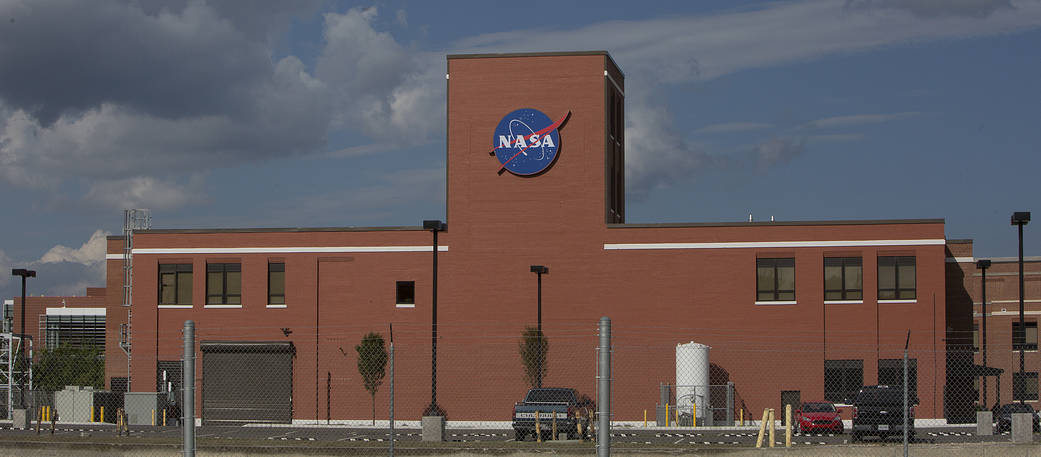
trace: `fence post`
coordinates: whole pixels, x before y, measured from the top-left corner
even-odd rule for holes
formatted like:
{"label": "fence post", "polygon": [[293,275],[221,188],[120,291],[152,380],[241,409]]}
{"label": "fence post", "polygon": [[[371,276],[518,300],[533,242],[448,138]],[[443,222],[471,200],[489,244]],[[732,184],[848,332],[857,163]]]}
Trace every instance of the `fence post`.
{"label": "fence post", "polygon": [[195,404],[194,381],[195,354],[194,349],[194,324],[193,320],[186,320],[183,331],[184,335],[183,374],[183,408],[183,453],[184,457],[195,457],[195,429],[194,408]]}
{"label": "fence post", "polygon": [[610,423],[611,407],[610,403],[611,379],[611,325],[610,320],[607,316],[600,318],[599,329],[599,348],[598,393],[599,421],[597,431],[597,451],[598,457],[610,457]]}

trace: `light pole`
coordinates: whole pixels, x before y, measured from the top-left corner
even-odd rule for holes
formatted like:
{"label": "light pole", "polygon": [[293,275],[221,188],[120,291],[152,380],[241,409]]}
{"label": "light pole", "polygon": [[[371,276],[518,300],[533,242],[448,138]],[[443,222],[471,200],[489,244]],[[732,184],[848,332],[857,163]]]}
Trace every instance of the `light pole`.
{"label": "light pole", "polygon": [[431,365],[432,369],[431,374],[431,402],[424,412],[422,416],[445,416],[444,411],[437,403],[436,391],[437,381],[437,295],[438,273],[438,233],[446,229],[446,224],[439,220],[423,220],[423,226],[424,230],[430,230],[433,235],[433,259],[432,306],[432,353]]}
{"label": "light pole", "polygon": [[[21,276],[21,303],[22,307],[20,317],[21,336],[19,339],[19,351],[23,371],[26,365],[24,342],[26,336],[25,331],[26,299],[26,279],[29,277],[36,277],[36,270],[21,269],[12,269],[12,276]],[[23,373],[20,379],[19,404],[24,410],[25,406],[25,395],[24,388],[25,377]]]}
{"label": "light pole", "polygon": [[548,267],[540,265],[530,265],[530,271],[537,274],[537,319],[538,343],[538,363],[536,383],[536,387],[542,388],[543,365],[544,361],[543,346],[542,318],[541,279],[542,274],[548,274]]}
{"label": "light pole", "polygon": [[1024,400],[1023,389],[1025,381],[1024,377],[1025,367],[1025,338],[1026,334],[1024,320],[1024,284],[1023,267],[1024,263],[1023,256],[1023,226],[1027,224],[1030,220],[1031,212],[1014,212],[1011,217],[1011,224],[1018,226],[1019,282],[1019,321],[1020,363],[1020,383],[1014,383],[1014,394],[1022,403]]}
{"label": "light pole", "polygon": [[986,276],[986,271],[991,265],[991,260],[987,259],[979,259],[976,264],[977,268],[981,270],[982,275],[981,282],[981,307],[982,323],[981,338],[982,354],[983,374],[982,378],[983,402],[983,407],[987,409],[987,377],[986,373],[987,363],[987,341],[986,337],[987,327]]}

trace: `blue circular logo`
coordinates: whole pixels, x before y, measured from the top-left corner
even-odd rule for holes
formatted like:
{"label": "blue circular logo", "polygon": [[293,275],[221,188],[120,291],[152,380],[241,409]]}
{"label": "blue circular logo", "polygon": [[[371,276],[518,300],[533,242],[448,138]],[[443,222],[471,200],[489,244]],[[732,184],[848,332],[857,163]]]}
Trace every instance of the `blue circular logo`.
{"label": "blue circular logo", "polygon": [[560,143],[558,128],[566,120],[567,116],[556,122],[539,110],[528,108],[522,108],[509,113],[498,123],[493,136],[493,152],[501,163],[500,174],[504,169],[516,175],[527,176],[538,174],[546,170],[556,159]]}

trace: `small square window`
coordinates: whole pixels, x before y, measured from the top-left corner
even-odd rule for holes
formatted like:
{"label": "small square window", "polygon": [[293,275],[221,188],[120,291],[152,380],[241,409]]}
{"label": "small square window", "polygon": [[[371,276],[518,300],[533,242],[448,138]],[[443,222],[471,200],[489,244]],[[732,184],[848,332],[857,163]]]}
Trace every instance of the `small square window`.
{"label": "small square window", "polygon": [[912,256],[884,256],[878,258],[878,300],[916,300],[916,259]]}
{"label": "small square window", "polygon": [[775,301],[795,301],[795,258],[761,258],[756,261],[757,271],[757,289],[756,302]]}
{"label": "small square window", "polygon": [[1019,322],[1012,322],[1012,332],[1013,350],[1018,352],[1021,348],[1027,351],[1036,351],[1038,348],[1038,335],[1037,322],[1023,322],[1026,329],[1025,333],[1020,329]]}
{"label": "small square window", "polygon": [[396,281],[396,305],[404,307],[411,307],[415,305],[415,281]]}
{"label": "small square window", "polygon": [[824,258],[825,284],[825,300],[863,300],[862,258],[858,257]]}

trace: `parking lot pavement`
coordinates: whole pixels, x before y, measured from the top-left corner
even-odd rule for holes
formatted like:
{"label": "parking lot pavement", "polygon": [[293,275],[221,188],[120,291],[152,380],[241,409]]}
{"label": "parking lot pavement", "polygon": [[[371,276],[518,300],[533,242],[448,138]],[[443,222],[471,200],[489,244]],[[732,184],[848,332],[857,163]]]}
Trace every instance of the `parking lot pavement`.
{"label": "parking lot pavement", "polygon": [[[390,441],[389,429],[374,427],[306,427],[286,425],[282,426],[202,426],[197,428],[196,437],[200,439],[220,439],[288,443],[303,442],[377,443]],[[723,446],[754,446],[758,436],[758,430],[713,428],[653,429],[628,428],[612,431],[612,443],[674,447]],[[918,428],[916,443],[953,443],[1008,442],[1008,433],[985,437],[975,435],[975,427]],[[514,442],[513,430],[493,429],[449,429],[446,433],[447,441],[464,443],[475,442]],[[53,434],[57,436],[117,436],[117,431],[113,424],[56,424]],[[819,434],[792,434],[792,443],[796,446],[821,446],[850,444],[850,434],[823,433]],[[183,430],[174,426],[130,426],[131,435],[178,440]],[[421,441],[421,432],[413,428],[395,430],[395,439],[400,442]],[[0,434],[16,437],[28,437],[38,435],[36,430],[16,430],[2,427]],[[901,442],[901,436],[897,435],[884,441],[874,438],[866,438],[863,443],[878,443],[884,445]],[[776,430],[774,438],[776,446],[784,446],[785,439],[784,430]],[[48,435],[52,434],[49,425],[41,427],[39,434]]]}

